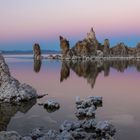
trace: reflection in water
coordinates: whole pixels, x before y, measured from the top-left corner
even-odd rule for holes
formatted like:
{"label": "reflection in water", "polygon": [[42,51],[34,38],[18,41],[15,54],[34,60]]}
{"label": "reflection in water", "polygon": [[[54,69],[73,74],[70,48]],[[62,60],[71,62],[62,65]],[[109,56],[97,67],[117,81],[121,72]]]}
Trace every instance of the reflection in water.
{"label": "reflection in water", "polygon": [[5,131],[7,129],[7,125],[8,125],[12,117],[19,111],[23,113],[27,113],[29,109],[30,110],[32,107],[32,106],[36,104],[36,100],[32,100],[29,102],[25,102],[19,105],[13,105],[6,103],[0,103],[0,131]]}
{"label": "reflection in water", "polygon": [[102,72],[102,71],[104,72],[104,76],[109,76],[110,68],[113,68],[120,72],[124,72],[128,67],[136,67],[138,72],[140,72],[140,61],[132,60],[120,60],[116,61],[84,61],[64,61],[62,62],[61,73],[60,81],[62,82],[63,80],[68,78],[70,75],[70,69],[74,71],[79,77],[84,77],[91,86],[91,88],[95,88],[94,87],[98,74]]}
{"label": "reflection in water", "polygon": [[40,61],[42,60],[38,60],[34,59],[34,71],[37,73],[40,71],[42,62]]}
{"label": "reflection in water", "polygon": [[48,113],[52,113],[60,109],[58,108],[49,108],[46,106],[44,106],[44,107]]}
{"label": "reflection in water", "polygon": [[63,80],[68,78],[70,74],[70,67],[68,63],[67,62],[63,62],[62,64],[61,73],[60,82],[63,82]]}

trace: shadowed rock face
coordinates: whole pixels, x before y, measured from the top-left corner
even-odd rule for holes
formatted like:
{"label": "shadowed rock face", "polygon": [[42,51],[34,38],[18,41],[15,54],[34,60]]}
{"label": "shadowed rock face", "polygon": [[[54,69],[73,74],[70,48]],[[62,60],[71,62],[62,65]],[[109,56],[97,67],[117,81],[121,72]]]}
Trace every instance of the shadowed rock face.
{"label": "shadowed rock face", "polygon": [[35,43],[33,47],[34,59],[39,60],[41,60],[41,52],[40,45],[36,43],[36,45]]}
{"label": "shadowed rock face", "polygon": [[22,103],[19,105],[12,105],[8,103],[0,104],[0,115],[1,113],[0,122],[0,131],[4,131],[7,130],[7,127],[12,117],[19,111],[23,113],[27,113],[32,107],[36,102],[36,100],[33,100],[29,102]]}
{"label": "shadowed rock face", "polygon": [[95,83],[98,76],[101,72],[104,72],[104,76],[109,76],[110,70],[110,68],[114,68],[115,69],[119,72],[123,72],[129,67],[136,67],[137,71],[139,71],[140,73],[140,63],[139,61],[131,60],[123,60],[119,61],[121,60],[117,61],[97,61],[99,62],[93,61],[78,61],[80,62],[74,61],[63,61],[62,64],[60,77],[60,81],[63,82],[63,80],[68,78],[70,75],[70,69],[76,73],[79,77],[83,77],[83,78],[87,79],[88,84],[92,85],[91,86],[91,88],[94,88]]}
{"label": "shadowed rock face", "polygon": [[60,39],[60,45],[62,52],[63,55],[66,56],[69,50],[69,41],[66,40],[68,39],[66,39],[61,36],[59,37]]}

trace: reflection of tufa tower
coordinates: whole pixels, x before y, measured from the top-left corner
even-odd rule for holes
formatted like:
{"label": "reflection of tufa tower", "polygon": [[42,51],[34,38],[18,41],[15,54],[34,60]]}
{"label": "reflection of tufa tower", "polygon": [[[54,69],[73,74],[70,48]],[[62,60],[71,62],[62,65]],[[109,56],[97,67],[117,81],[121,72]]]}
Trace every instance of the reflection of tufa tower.
{"label": "reflection of tufa tower", "polygon": [[43,61],[39,60],[34,59],[34,71],[37,73],[40,71],[42,62]]}
{"label": "reflection of tufa tower", "polygon": [[60,78],[60,82],[63,82],[63,80],[68,78],[70,75],[70,69],[69,64],[63,61],[62,64],[61,68],[61,72],[60,75],[61,73]]}

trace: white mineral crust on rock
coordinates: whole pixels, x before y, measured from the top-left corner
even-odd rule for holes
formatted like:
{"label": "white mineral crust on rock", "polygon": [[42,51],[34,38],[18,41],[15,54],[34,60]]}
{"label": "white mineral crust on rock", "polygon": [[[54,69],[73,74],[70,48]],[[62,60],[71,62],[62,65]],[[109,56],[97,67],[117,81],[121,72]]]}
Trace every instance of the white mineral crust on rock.
{"label": "white mineral crust on rock", "polygon": [[36,90],[29,85],[26,84],[22,84],[17,80],[11,76],[9,69],[6,63],[5,62],[4,58],[0,53],[0,101],[4,102],[19,103],[21,101],[27,101],[34,98],[37,98],[38,94],[37,96]]}

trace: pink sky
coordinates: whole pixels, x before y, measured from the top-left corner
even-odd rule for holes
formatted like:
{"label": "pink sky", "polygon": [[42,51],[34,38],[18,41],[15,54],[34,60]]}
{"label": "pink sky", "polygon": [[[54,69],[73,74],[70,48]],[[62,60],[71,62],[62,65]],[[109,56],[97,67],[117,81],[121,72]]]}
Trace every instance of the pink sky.
{"label": "pink sky", "polygon": [[22,1],[16,0],[0,0],[0,17],[1,21],[0,26],[0,42],[12,41],[37,40],[43,38],[47,40],[51,40],[57,37],[61,34],[65,36],[71,37],[75,35],[76,36],[80,35],[84,37],[89,30],[92,25],[96,33],[99,38],[105,37],[120,36],[131,38],[132,37],[128,35],[138,36],[140,35],[140,31],[139,27],[140,23],[140,0],[119,0],[115,1],[111,0],[62,0],[26,0]]}

